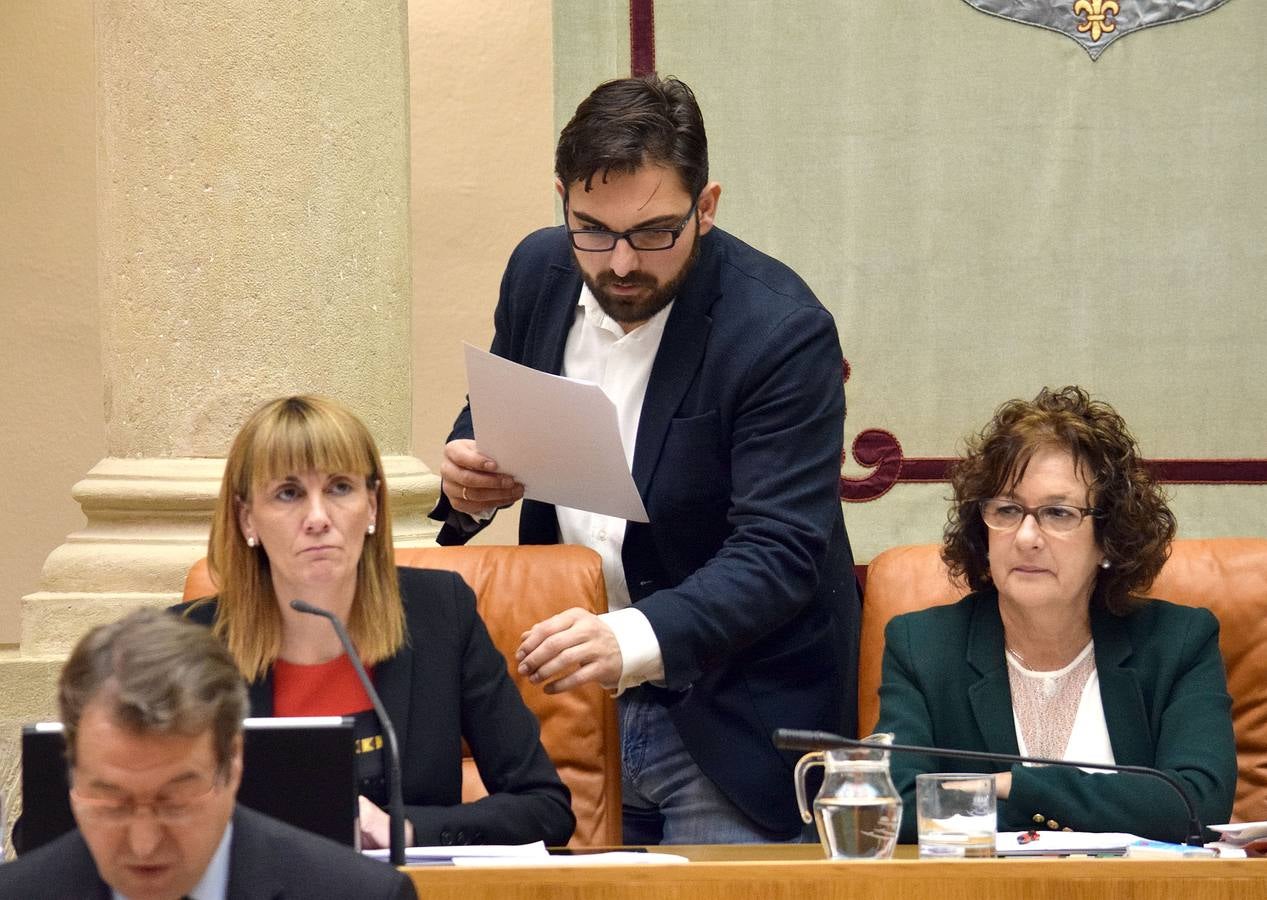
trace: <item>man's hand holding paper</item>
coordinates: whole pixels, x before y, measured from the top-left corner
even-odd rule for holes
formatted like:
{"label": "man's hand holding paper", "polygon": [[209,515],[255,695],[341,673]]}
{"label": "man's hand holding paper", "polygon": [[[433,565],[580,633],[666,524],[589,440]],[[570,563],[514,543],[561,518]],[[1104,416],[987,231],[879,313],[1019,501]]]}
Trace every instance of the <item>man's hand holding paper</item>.
{"label": "man's hand holding paper", "polygon": [[[453,440],[447,446],[441,472],[447,497],[455,509],[471,514],[502,506],[522,497],[640,522],[649,521],[626,461],[614,406],[598,385],[540,372],[465,344],[470,404],[476,442]],[[500,470],[514,473],[511,488],[502,480],[511,477]],[[454,481],[450,488],[450,464]]]}
{"label": "man's hand holding paper", "polygon": [[477,516],[514,503],[524,496],[524,487],[511,475],[499,472],[496,461],[480,453],[474,440],[460,439],[449,442],[444,449],[444,457],[440,469],[443,490],[453,508],[468,515]]}

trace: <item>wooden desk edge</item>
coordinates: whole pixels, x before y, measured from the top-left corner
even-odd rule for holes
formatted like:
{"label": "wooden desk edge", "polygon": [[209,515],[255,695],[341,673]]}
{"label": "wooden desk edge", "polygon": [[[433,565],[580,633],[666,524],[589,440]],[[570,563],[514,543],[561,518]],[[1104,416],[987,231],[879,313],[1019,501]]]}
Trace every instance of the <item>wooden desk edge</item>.
{"label": "wooden desk edge", "polygon": [[[651,897],[660,900],[711,900],[739,895],[751,898],[821,898],[835,900],[926,897],[941,900],[990,900],[1040,893],[1045,896],[1069,895],[1072,888],[1080,898],[1171,897],[1182,891],[1187,900],[1240,900],[1267,896],[1267,867],[1260,860],[1014,859],[923,861],[913,858],[878,861],[829,861],[781,848],[784,858],[774,848],[710,847],[697,854],[706,857],[684,865],[594,865],[462,867],[406,867],[420,895],[437,900],[475,900],[482,897],[527,900],[601,897],[610,899]],[[692,857],[697,848],[667,847],[658,850]],[[734,853],[736,858],[716,859]]]}

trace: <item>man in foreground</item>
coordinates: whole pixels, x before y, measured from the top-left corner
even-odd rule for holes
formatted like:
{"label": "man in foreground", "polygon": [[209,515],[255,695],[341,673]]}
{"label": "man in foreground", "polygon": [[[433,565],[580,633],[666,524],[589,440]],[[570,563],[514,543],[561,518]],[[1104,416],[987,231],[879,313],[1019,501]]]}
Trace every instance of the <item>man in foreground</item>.
{"label": "man in foreground", "polygon": [[340,845],[235,805],[242,770],[242,722],[247,702],[244,682],[225,648],[204,628],[156,610],[141,610],[89,632],[72,651],[59,680],[58,702],[65,732],[75,830],[0,868],[0,897],[111,897],[132,900],[273,898],[415,897],[412,885],[402,873]]}
{"label": "man in foreground", "polygon": [[[708,179],[707,139],[696,97],[680,80],[651,77],[608,81],[583,101],[559,139],[555,166],[566,225],[534,232],[517,247],[506,270],[495,318],[494,353],[536,369],[598,383],[616,407],[625,454],[651,522],[639,523],[533,501],[523,503],[520,543],[573,543],[592,547],[603,559],[610,612],[601,616],[571,609],[531,628],[518,652],[519,671],[554,692],[594,683],[620,693],[625,843],[694,843],[799,839],[802,827],[793,795],[791,762],[772,745],[771,731],[779,726],[854,732],[859,605],[838,492],[844,417],[841,352],[833,319],[791,269],[714,227],[721,187]],[[458,416],[442,463],[443,494],[433,516],[444,521],[440,543],[464,542],[499,508],[521,499],[524,487],[476,447],[469,407]]]}

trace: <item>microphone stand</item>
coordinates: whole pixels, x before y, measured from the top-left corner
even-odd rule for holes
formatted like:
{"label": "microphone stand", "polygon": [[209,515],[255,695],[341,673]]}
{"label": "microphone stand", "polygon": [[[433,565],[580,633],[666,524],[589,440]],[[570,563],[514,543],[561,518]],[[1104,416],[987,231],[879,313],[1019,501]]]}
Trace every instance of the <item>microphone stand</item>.
{"label": "microphone stand", "polygon": [[847,738],[829,732],[791,729],[776,729],[773,736],[774,744],[781,749],[807,751],[841,749],[883,750],[947,758],[1014,763],[1028,763],[1067,768],[1094,769],[1149,776],[1163,780],[1180,796],[1187,810],[1189,834],[1185,840],[1186,845],[1203,847],[1202,826],[1194,805],[1178,779],[1163,770],[1141,766],[1084,762],[983,751],[972,751],[897,744],[883,744]]}
{"label": "microphone stand", "polygon": [[300,599],[291,600],[290,606],[298,612],[324,617],[332,624],[371,702],[382,728],[388,755],[389,820],[390,824],[389,856],[391,864],[398,867],[405,865],[404,807],[402,793],[401,766],[396,733],[378,694],[369,678],[341,621],[332,612],[314,606]]}

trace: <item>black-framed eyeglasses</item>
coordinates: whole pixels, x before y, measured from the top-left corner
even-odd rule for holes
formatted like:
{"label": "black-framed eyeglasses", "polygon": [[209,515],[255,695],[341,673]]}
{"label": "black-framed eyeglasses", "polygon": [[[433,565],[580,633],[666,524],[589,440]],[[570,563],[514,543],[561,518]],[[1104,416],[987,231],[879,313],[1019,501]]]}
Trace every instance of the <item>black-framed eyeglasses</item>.
{"label": "black-framed eyeglasses", "polygon": [[1086,508],[1069,505],[1054,504],[1031,507],[1003,498],[990,498],[978,501],[981,517],[987,527],[1000,531],[1009,531],[1018,528],[1027,516],[1033,515],[1040,529],[1049,533],[1068,533],[1079,527],[1085,517],[1099,518],[1103,513],[1097,508]]}
{"label": "black-framed eyeglasses", "polygon": [[[677,225],[669,227],[655,227],[634,229],[622,232],[615,232],[596,228],[568,229],[572,245],[580,252],[607,252],[613,250],[621,239],[626,240],[633,249],[640,251],[659,251],[671,249],[695,214],[699,200],[698,196],[687,213]],[[564,202],[564,213],[566,218],[568,206],[566,196]]]}

